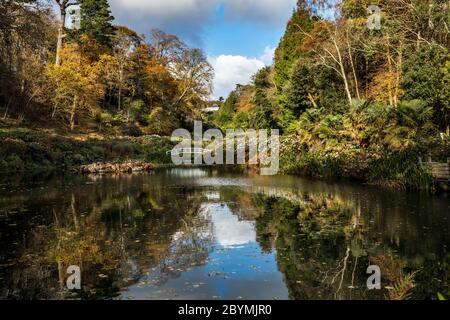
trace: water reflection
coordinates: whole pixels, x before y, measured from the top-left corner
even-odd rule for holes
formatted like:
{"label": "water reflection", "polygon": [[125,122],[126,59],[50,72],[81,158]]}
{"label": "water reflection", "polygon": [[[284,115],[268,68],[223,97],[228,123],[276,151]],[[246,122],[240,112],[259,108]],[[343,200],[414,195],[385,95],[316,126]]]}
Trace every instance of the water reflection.
{"label": "water reflection", "polygon": [[[449,199],[415,194],[385,192],[369,187],[312,181],[291,177],[271,177],[251,176],[215,169],[166,169],[151,175],[130,175],[111,177],[60,177],[34,180],[34,182],[8,181],[0,183],[0,299],[46,299],[53,298],[120,299],[364,299],[436,298],[437,292],[449,293]],[[82,270],[82,292],[68,292],[64,287],[68,265],[79,265]],[[366,287],[366,268],[372,264],[380,265],[382,271],[383,291],[369,291]]]}
{"label": "water reflection", "polygon": [[222,247],[234,247],[256,242],[256,233],[254,229],[254,225],[248,221],[239,221],[238,217],[234,215],[228,206],[221,204],[210,204],[202,207],[201,214],[211,221],[214,230],[213,232],[215,240]]}

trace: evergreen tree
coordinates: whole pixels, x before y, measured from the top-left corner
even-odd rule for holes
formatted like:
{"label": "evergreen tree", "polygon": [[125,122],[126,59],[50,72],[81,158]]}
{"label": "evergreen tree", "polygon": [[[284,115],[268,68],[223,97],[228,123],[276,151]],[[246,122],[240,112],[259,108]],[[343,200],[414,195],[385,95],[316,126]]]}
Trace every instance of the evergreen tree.
{"label": "evergreen tree", "polygon": [[312,76],[310,68],[307,65],[299,63],[294,67],[289,84],[286,89],[287,104],[289,109],[291,109],[297,119],[303,111],[314,106],[313,93],[313,88],[311,88],[314,80]]}
{"label": "evergreen tree", "polygon": [[254,95],[253,100],[254,108],[251,113],[249,121],[250,127],[257,129],[266,129],[277,128],[273,113],[274,111],[274,106],[270,100],[266,91],[272,86],[269,80],[269,76],[271,71],[271,67],[266,67],[258,71],[253,80],[255,89],[254,90]]}
{"label": "evergreen tree", "polygon": [[112,16],[108,0],[80,0],[80,14],[81,18],[80,25],[80,33],[87,35],[92,39],[96,40],[100,44],[109,47],[111,47],[112,38],[115,32],[115,28],[112,24],[114,17]]}
{"label": "evergreen tree", "polygon": [[281,93],[289,79],[293,65],[301,56],[301,52],[300,48],[306,36],[306,33],[310,32],[312,28],[312,19],[309,11],[303,1],[299,0],[291,18],[288,23],[286,31],[275,53],[275,62],[274,66],[275,70],[275,75],[274,79],[278,92]]}

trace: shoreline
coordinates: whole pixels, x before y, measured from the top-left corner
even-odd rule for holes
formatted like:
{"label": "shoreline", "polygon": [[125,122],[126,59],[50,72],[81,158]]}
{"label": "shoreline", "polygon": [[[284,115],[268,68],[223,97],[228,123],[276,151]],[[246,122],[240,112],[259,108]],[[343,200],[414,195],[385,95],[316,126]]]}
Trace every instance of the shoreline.
{"label": "shoreline", "polygon": [[[86,170],[86,173],[111,173],[155,170],[161,168],[182,168],[209,167],[205,165],[189,165],[177,166],[171,163],[170,152],[175,145],[169,137],[154,136],[128,137],[113,137],[101,139],[78,140],[68,136],[53,134],[37,130],[3,129],[0,133],[0,178],[19,174],[32,175],[39,172],[45,174],[51,173],[60,174],[83,171],[82,168],[101,164],[115,168]],[[378,159],[367,159],[368,150],[364,150],[359,154],[355,154],[351,157],[343,153],[336,155],[322,151],[303,151],[287,146],[280,154],[280,175],[291,175],[329,181],[348,181],[377,186],[384,189],[416,191],[430,193],[449,193],[450,189],[449,183],[433,181],[432,174],[417,161],[414,161],[416,153],[385,153],[380,155]],[[255,171],[259,171],[258,167],[246,165],[232,165],[233,169]],[[119,168],[124,164],[125,168]]]}

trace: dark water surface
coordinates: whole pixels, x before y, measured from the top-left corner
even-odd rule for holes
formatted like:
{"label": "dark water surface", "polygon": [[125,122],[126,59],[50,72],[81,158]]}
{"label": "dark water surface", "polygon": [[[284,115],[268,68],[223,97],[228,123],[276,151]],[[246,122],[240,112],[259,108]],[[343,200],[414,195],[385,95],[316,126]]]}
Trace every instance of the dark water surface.
{"label": "dark water surface", "polygon": [[[450,294],[450,221],[449,198],[388,191],[360,185],[312,181],[294,177],[266,177],[227,172],[217,169],[165,169],[149,175],[132,175],[96,177],[58,177],[25,181],[21,179],[0,182],[0,299],[53,299],[57,298],[114,299],[436,299],[438,291],[445,295]],[[67,267],[74,264],[81,268],[82,290],[73,292],[66,289]],[[367,290],[368,265],[379,265],[382,275],[382,290]]]}

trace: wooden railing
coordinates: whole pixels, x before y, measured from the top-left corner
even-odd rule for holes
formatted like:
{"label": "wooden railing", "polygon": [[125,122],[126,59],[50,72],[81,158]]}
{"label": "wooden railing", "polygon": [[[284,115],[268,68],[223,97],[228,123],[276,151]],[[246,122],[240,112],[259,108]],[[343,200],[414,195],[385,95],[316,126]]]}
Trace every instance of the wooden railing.
{"label": "wooden railing", "polygon": [[419,157],[419,162],[430,170],[433,176],[437,181],[450,182],[450,157],[448,160],[447,158],[447,163],[445,163],[433,162],[431,158],[428,159],[428,162],[424,162]]}

